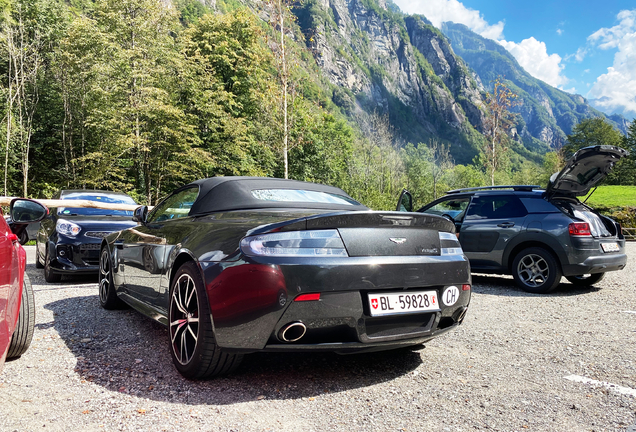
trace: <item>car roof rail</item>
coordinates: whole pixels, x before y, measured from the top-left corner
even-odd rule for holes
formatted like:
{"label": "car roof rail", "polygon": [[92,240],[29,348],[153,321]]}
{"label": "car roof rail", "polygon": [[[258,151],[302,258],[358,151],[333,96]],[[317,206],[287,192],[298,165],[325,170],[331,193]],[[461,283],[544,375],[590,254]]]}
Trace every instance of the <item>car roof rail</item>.
{"label": "car roof rail", "polygon": [[448,194],[453,194],[465,192],[485,190],[490,190],[511,189],[515,191],[519,191],[528,192],[537,189],[542,189],[541,186],[535,185],[504,185],[500,186],[490,186],[467,188],[457,189],[445,192]]}

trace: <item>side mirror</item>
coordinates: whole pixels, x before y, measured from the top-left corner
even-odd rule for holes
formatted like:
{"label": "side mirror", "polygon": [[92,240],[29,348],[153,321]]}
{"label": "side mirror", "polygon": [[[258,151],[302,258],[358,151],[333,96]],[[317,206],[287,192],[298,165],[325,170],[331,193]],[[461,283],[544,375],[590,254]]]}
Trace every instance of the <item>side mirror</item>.
{"label": "side mirror", "polygon": [[408,191],[404,189],[401,194],[397,205],[396,211],[407,212],[412,212],[413,210],[413,200],[412,195]]}
{"label": "side mirror", "polygon": [[148,207],[146,206],[140,206],[135,209],[132,220],[135,222],[138,222],[145,225],[148,212]]}
{"label": "side mirror", "polygon": [[11,201],[10,206],[10,215],[14,224],[26,224],[38,222],[45,218],[49,213],[48,208],[37,202],[32,200],[19,198]]}

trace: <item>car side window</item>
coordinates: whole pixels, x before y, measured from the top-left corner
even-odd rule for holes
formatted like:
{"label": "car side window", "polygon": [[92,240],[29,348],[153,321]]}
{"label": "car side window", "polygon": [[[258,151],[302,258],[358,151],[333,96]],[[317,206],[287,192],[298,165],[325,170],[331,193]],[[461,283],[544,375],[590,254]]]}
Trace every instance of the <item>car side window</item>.
{"label": "car side window", "polygon": [[469,202],[469,198],[464,198],[460,199],[452,199],[443,201],[425,210],[424,213],[425,213],[443,216],[443,215],[447,215],[453,218],[453,220],[458,221],[458,222],[462,220]]}
{"label": "car side window", "polygon": [[474,197],[467,211],[466,220],[497,219],[507,219],[527,216],[527,210],[516,196],[511,195],[509,196],[488,196]]}
{"label": "car side window", "polygon": [[194,187],[178,192],[161,202],[151,213],[148,218],[148,223],[156,222],[160,222],[168,220],[173,220],[185,217],[188,217],[191,208],[198,195],[199,191],[198,187]]}

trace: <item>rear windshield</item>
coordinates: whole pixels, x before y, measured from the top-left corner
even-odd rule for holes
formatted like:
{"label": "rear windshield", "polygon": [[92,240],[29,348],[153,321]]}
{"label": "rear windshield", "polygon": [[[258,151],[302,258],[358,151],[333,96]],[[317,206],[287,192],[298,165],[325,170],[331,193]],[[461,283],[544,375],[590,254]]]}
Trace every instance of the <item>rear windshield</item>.
{"label": "rear windshield", "polygon": [[[86,200],[111,204],[125,204],[136,205],[135,201],[130,197],[126,195],[110,195],[102,194],[80,193],[72,193],[61,197],[62,200]],[[59,207],[57,211],[58,215],[74,216],[85,215],[124,216],[132,216],[134,211],[114,210],[91,208]]]}
{"label": "rear windshield", "polygon": [[344,196],[325,192],[304,190],[284,189],[261,189],[257,190],[252,190],[251,193],[257,199],[265,201],[282,202],[296,202],[311,203],[336,204],[358,206],[361,204],[351,198]]}

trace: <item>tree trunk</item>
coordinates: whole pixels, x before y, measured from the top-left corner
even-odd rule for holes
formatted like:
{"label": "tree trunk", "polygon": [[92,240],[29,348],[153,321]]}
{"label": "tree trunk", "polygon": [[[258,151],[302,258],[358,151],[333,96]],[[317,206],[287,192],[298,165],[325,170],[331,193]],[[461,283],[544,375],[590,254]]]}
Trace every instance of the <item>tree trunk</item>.
{"label": "tree trunk", "polygon": [[280,29],[281,35],[281,49],[282,71],[283,95],[283,114],[284,118],[283,143],[284,171],[284,179],[289,179],[288,144],[288,88],[288,83],[284,34],[284,13],[282,0],[279,0]]}

